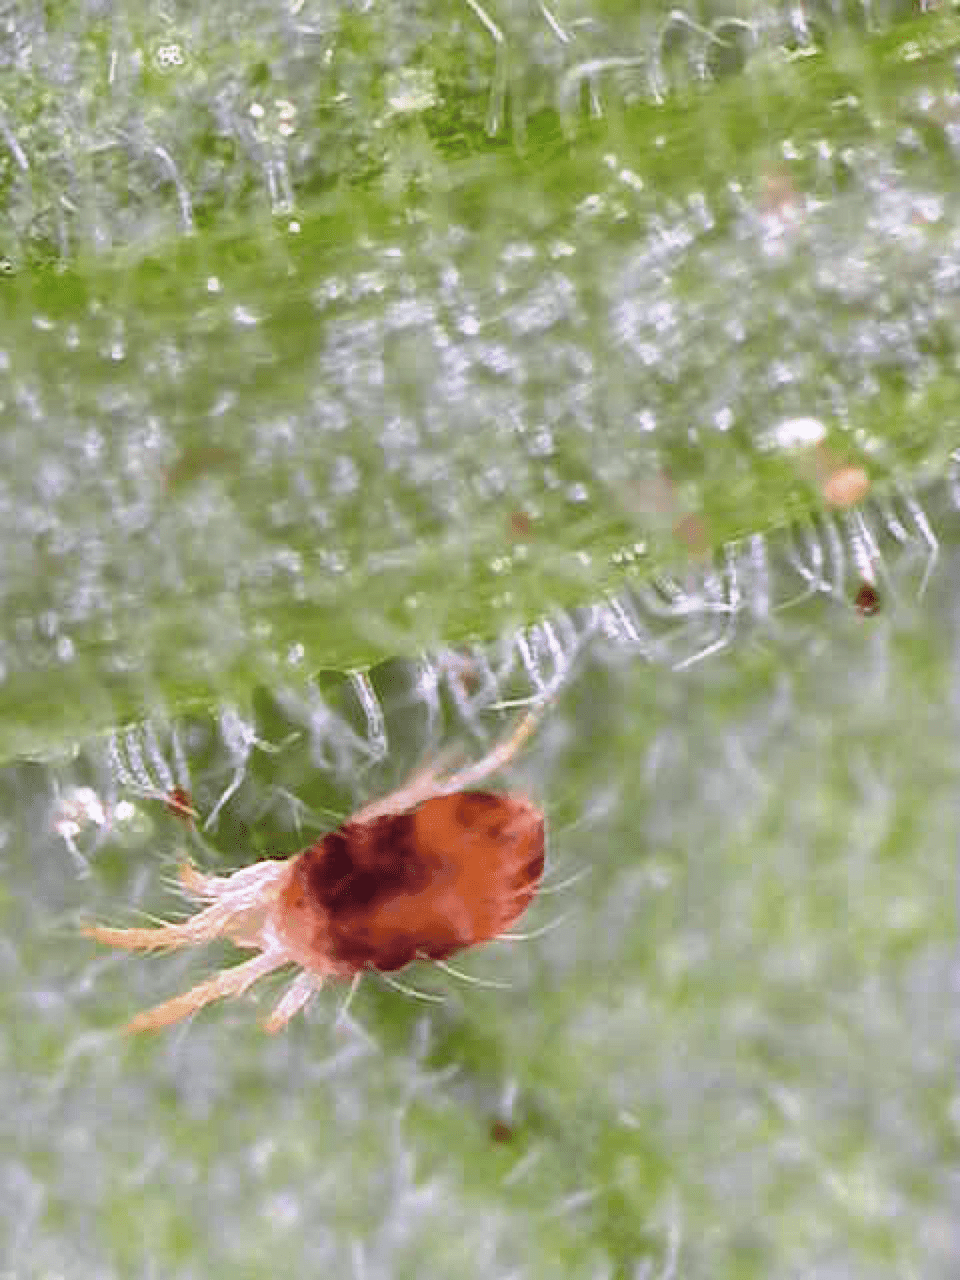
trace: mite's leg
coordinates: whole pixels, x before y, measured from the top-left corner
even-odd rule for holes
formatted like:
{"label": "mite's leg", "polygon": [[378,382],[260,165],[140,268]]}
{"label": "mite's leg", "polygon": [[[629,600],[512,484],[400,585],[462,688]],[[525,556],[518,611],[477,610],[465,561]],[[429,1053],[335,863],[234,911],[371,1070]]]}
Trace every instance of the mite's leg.
{"label": "mite's leg", "polygon": [[543,714],[546,703],[541,703],[522,718],[509,736],[495,746],[480,760],[441,780],[435,789],[444,792],[454,792],[473,787],[506,766],[535,731]]}
{"label": "mite's leg", "polygon": [[262,976],[288,963],[289,959],[284,953],[266,952],[229,969],[223,970],[184,993],[136,1016],[128,1025],[127,1030],[132,1033],[157,1029],[173,1024],[215,1000],[240,994]]}
{"label": "mite's leg", "polygon": [[221,903],[214,903],[187,920],[175,923],[166,923],[159,926],[136,928],[114,928],[102,926],[95,926],[81,930],[83,935],[104,944],[127,950],[155,950],[174,949],[203,943],[221,936],[235,912]]}
{"label": "mite's leg", "polygon": [[225,935],[242,945],[258,945],[253,941],[246,941],[247,931],[238,927],[256,908],[268,906],[272,894],[285,873],[286,863],[281,860],[264,860],[224,877],[206,876],[189,866],[181,867],[180,876],[185,888],[196,896],[213,902],[184,921],[143,928],[115,928],[96,926],[82,930],[84,935],[104,944],[127,950],[163,950],[204,943]]}
{"label": "mite's leg", "polygon": [[439,779],[445,760],[449,761],[454,758],[454,752],[447,750],[434,762],[416,772],[399,788],[366,806],[350,818],[354,822],[367,822],[384,815],[406,812],[436,794],[442,788]]}
{"label": "mite's leg", "polygon": [[296,1013],[304,1007],[317,989],[319,982],[310,974],[303,972],[294,981],[264,1024],[264,1030],[272,1034],[282,1029]]}
{"label": "mite's leg", "polygon": [[183,888],[193,896],[202,899],[212,900],[216,898],[220,887],[218,881],[222,882],[223,877],[214,877],[205,875],[189,862],[183,862],[178,869],[178,878]]}
{"label": "mite's leg", "polygon": [[365,822],[387,814],[404,812],[437,795],[449,793],[475,786],[497,771],[506,766],[535,730],[542,716],[545,704],[540,704],[521,719],[511,734],[495,746],[480,760],[444,777],[436,764],[417,774],[401,788],[362,809],[351,819],[355,822]]}
{"label": "mite's leg", "polygon": [[183,888],[189,893],[199,898],[211,901],[220,900],[238,900],[242,897],[255,893],[265,885],[279,877],[284,863],[284,859],[265,859],[226,875],[208,875],[201,872],[190,862],[183,862],[178,869],[178,877]]}

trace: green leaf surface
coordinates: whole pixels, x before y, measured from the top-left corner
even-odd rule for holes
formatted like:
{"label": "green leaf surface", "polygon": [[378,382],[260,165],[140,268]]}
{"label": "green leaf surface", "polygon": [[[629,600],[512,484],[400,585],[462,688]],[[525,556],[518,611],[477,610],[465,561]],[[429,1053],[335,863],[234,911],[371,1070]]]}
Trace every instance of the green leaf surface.
{"label": "green leaf surface", "polygon": [[[366,129],[382,146],[376,172],[345,168],[336,187],[314,193],[306,157],[300,157],[296,208],[272,215],[253,198],[214,205],[184,233],[111,235],[107,254],[82,241],[67,259],[34,266],[37,208],[30,206],[14,274],[4,282],[3,502],[2,755],[44,752],[162,704],[172,708],[246,697],[253,686],[493,635],[554,608],[586,604],[634,575],[648,577],[696,550],[783,525],[820,503],[825,467],[862,465],[876,488],[938,472],[952,446],[956,318],[950,262],[955,213],[941,185],[950,169],[954,18],[934,16],[869,38],[851,33],[792,60],[776,45],[732,74],[659,100],[629,97],[593,123],[553,104],[527,114],[522,143],[475,129],[450,142],[455,112],[477,114],[480,97],[436,89],[431,107],[387,111]],[[29,97],[9,114],[11,184],[26,204],[35,169],[56,167],[28,128]],[[798,417],[816,419],[825,434],[817,456],[777,448],[778,430]],[[142,69],[141,104],[172,122],[184,104]],[[246,65],[233,45],[219,52],[236,94]],[[193,69],[181,93],[210,95],[212,72]],[[367,28],[361,20],[330,41],[344,57]],[[82,144],[70,134],[45,139],[72,163]]]}

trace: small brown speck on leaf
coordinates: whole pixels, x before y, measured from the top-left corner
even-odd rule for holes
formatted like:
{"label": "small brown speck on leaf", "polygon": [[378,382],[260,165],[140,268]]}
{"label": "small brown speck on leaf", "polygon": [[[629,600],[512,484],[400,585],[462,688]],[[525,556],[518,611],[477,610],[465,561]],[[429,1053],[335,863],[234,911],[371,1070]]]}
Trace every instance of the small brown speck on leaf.
{"label": "small brown speck on leaf", "polygon": [[678,520],[674,526],[674,536],[690,551],[698,555],[705,553],[709,548],[709,535],[707,522],[703,516],[698,513],[691,513]]}
{"label": "small brown speck on leaf", "polygon": [[864,616],[873,616],[880,610],[880,598],[875,588],[872,584],[864,582],[860,587],[856,595],[854,603],[859,613]]}
{"label": "small brown speck on leaf", "polygon": [[166,808],[175,816],[189,823],[196,817],[190,793],[184,788],[177,786],[167,795],[165,800]]}
{"label": "small brown speck on leaf", "polygon": [[519,538],[526,538],[530,536],[533,527],[531,518],[527,512],[521,509],[511,512],[510,523],[510,530],[513,536]]}
{"label": "small brown speck on leaf", "polygon": [[499,1144],[503,1144],[511,1141],[514,1135],[514,1131],[508,1124],[503,1121],[498,1119],[492,1123],[490,1131],[490,1136],[493,1141]]}

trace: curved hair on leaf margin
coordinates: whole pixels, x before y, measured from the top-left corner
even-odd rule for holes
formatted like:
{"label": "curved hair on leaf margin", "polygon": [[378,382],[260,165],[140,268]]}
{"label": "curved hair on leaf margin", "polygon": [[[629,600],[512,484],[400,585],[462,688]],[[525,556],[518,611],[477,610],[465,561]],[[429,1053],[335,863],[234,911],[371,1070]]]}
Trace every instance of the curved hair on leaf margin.
{"label": "curved hair on leaf margin", "polygon": [[226,938],[253,957],[220,971],[184,993],[134,1017],[129,1031],[153,1030],[175,1023],[217,999],[239,995],[265,974],[292,965],[300,971],[264,1025],[269,1032],[280,1030],[308,1001],[326,977],[355,980],[367,970],[389,974],[422,957],[443,963],[455,952],[503,936],[537,894],[545,862],[545,815],[528,797],[516,792],[481,789],[481,784],[508,764],[534,731],[546,705],[542,703],[526,714],[509,734],[478,761],[444,777],[429,767],[392,793],[367,806],[306,849],[286,859],[266,859],[226,876],[207,876],[187,863],[179,874],[184,890],[201,905],[186,921],[141,928],[90,927],[84,935],[109,946],[132,951],[177,949]]}

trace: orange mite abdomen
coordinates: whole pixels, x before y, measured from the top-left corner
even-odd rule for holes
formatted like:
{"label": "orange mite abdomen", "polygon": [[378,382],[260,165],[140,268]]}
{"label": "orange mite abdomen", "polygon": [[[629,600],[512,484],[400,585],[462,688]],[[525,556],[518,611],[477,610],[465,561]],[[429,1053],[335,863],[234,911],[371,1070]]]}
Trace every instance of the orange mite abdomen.
{"label": "orange mite abdomen", "polygon": [[498,937],[523,913],[535,894],[544,866],[544,824],[542,815],[525,797],[479,791],[435,795],[410,811],[342,825],[297,857],[276,909],[276,926],[299,963],[310,970],[349,976],[365,969],[398,970],[419,957],[441,960],[463,948]]}

